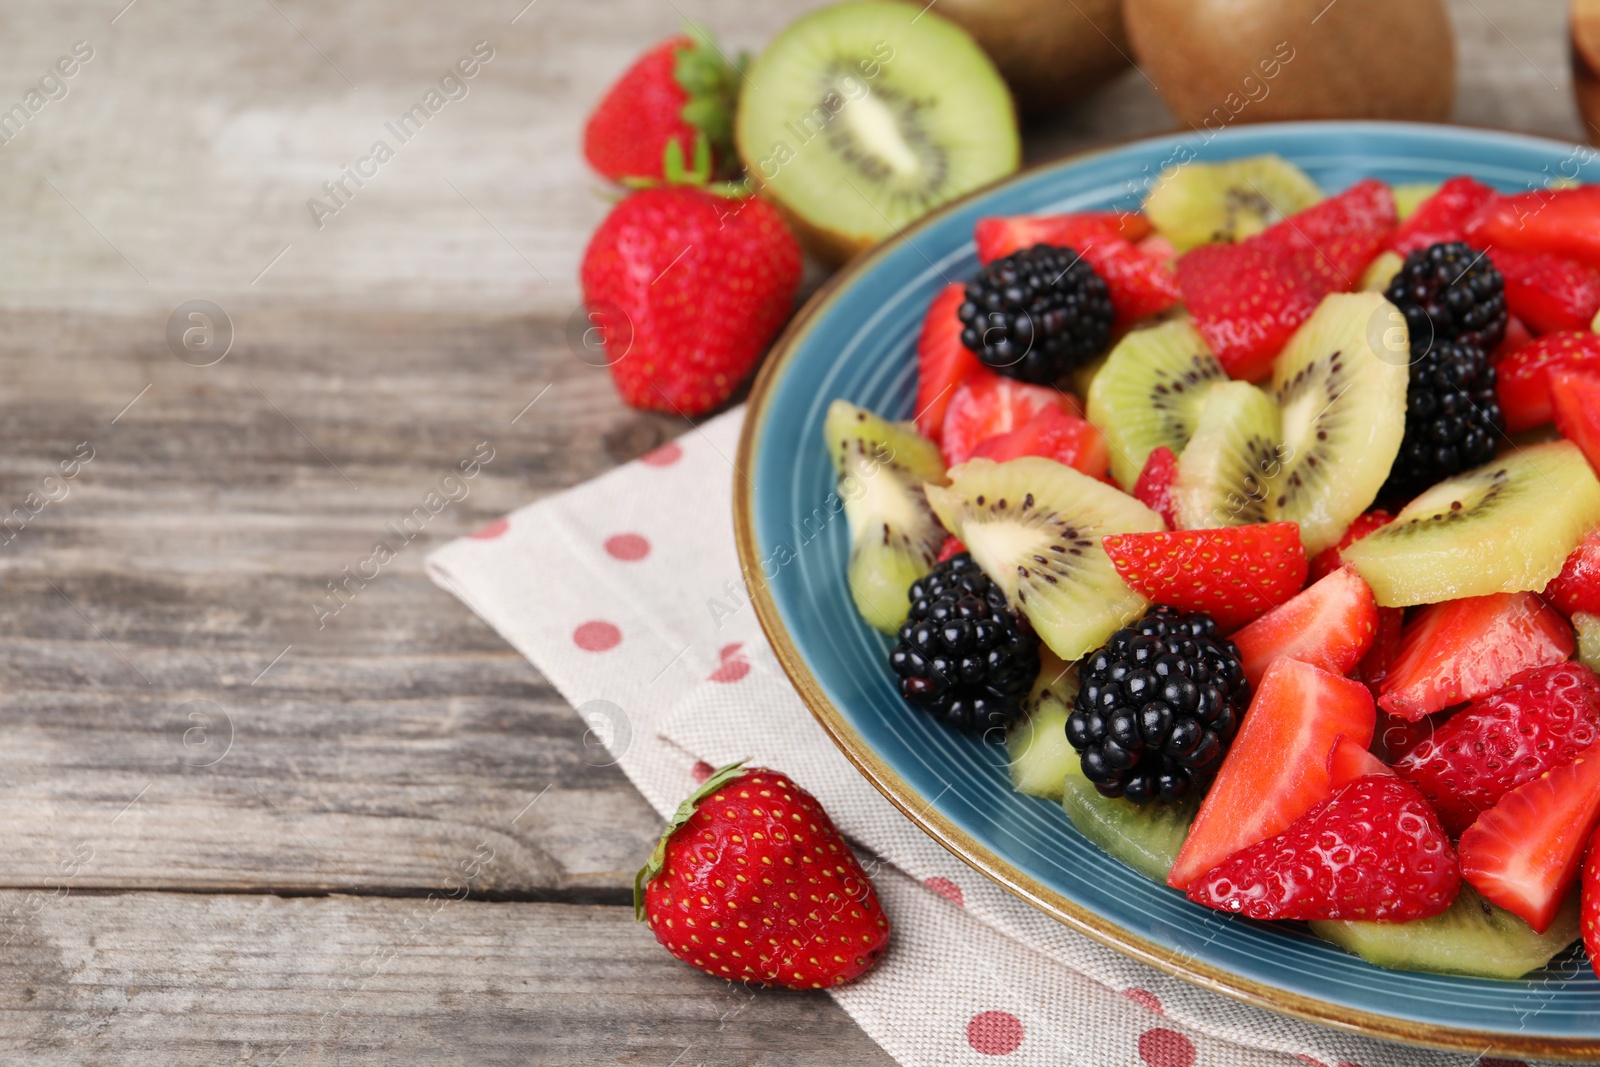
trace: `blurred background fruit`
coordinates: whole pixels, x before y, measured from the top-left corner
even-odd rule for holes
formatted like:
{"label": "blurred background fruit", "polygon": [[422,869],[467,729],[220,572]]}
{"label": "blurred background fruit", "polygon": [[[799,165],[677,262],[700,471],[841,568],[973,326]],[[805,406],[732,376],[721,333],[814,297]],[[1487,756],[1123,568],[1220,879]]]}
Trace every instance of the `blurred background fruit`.
{"label": "blurred background fruit", "polygon": [[1590,142],[1600,144],[1600,0],[1572,0],[1570,16],[1571,62],[1574,92],[1585,127],[1585,135]]}
{"label": "blurred background fruit", "polygon": [[1130,49],[1120,0],[942,0],[936,10],[964,27],[995,62],[1012,91],[1022,112],[1038,113],[1058,109],[1108,81],[1131,66]]}
{"label": "blurred background fruit", "polygon": [[1315,118],[1367,118],[1442,121],[1450,115],[1455,89],[1455,44],[1451,24],[1441,0],[1177,0],[1125,0],[1124,14],[1135,56],[1170,109],[1184,124],[1215,129],[1232,123]]}

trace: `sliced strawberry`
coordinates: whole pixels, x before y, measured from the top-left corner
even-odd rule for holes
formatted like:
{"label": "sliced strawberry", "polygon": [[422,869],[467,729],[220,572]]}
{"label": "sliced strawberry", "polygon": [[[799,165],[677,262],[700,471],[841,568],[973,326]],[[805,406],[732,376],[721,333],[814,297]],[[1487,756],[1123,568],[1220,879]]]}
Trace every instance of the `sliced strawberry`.
{"label": "sliced strawberry", "polygon": [[1279,833],[1315,805],[1333,795],[1327,757],[1340,734],[1362,747],[1370,744],[1375,723],[1375,710],[1370,692],[1362,684],[1291,659],[1280,659],[1269,669],[1255,695],[1214,782],[1206,796],[1168,878],[1169,885],[1182,890],[1237,851]]}
{"label": "sliced strawberry", "polygon": [[1097,232],[1135,242],[1141,241],[1150,234],[1151,228],[1147,218],[1139,212],[1084,212],[1064,215],[987,217],[979,219],[975,226],[974,235],[979,259],[984,264],[1038,244],[1073,247],[1088,233]]}
{"label": "sliced strawberry", "polygon": [[1153,233],[1135,243],[1138,250],[1166,265],[1169,269],[1173,267],[1178,256],[1177,251],[1168,239],[1158,234]]}
{"label": "sliced strawberry", "polygon": [[1536,932],[1544,933],[1576,879],[1582,855],[1600,813],[1600,746],[1599,742],[1582,751],[1572,762],[1555,768],[1507,793],[1495,806],[1482,814],[1461,836],[1459,846],[1462,875],[1487,900],[1523,918]]}
{"label": "sliced strawberry", "polygon": [[1286,656],[1343,676],[1355,668],[1374,641],[1378,625],[1378,608],[1371,588],[1353,568],[1340,568],[1231,636],[1240,651],[1244,673],[1253,686],[1259,683],[1273,661]]}
{"label": "sliced strawberry", "polygon": [[1396,210],[1391,188],[1376,179],[1367,179],[1277,223],[1249,240],[1277,246],[1289,252],[1304,269],[1320,278],[1327,292],[1348,291],[1357,288],[1367,266],[1375,258],[1396,225]]}
{"label": "sliced strawberry", "polygon": [[1569,662],[1518,673],[1505,687],[1457,712],[1395,764],[1398,772],[1416,785],[1433,805],[1447,831],[1457,836],[1509,791],[1558,766],[1564,765],[1600,738],[1600,678],[1581,664]]}
{"label": "sliced strawberry", "polygon": [[1083,415],[1074,396],[1055,388],[1025,384],[983,368],[969,375],[957,386],[946,410],[939,444],[949,467],[969,459],[977,446],[988,438],[1009,432],[1026,424],[1042,410],[1053,407],[1080,419]]}
{"label": "sliced strawberry", "polygon": [[1504,338],[1491,354],[1491,363],[1498,364],[1511,354],[1533,342],[1535,338],[1519,318],[1508,313]]}
{"label": "sliced strawberry", "polygon": [[957,538],[947,535],[942,544],[937,558],[938,562],[942,562],[960,553],[967,551],[966,546]]}
{"label": "sliced strawberry", "polygon": [[1165,519],[1169,528],[1176,529],[1178,525],[1176,518],[1176,502],[1172,494],[1172,488],[1177,469],[1177,458],[1170,448],[1158,445],[1149,455],[1135,485],[1133,496]]}
{"label": "sliced strawberry", "polygon": [[1461,863],[1427,803],[1413,786],[1392,774],[1382,772],[1358,778],[1302,816],[1282,832],[1233,854],[1189,887],[1188,899],[1211,908],[1256,919],[1339,920],[1402,922],[1438,915],[1449,907],[1460,889]]}
{"label": "sliced strawberry", "polygon": [[1398,608],[1379,607],[1377,631],[1371,647],[1358,665],[1357,674],[1376,695],[1400,653],[1403,635],[1404,609]]}
{"label": "sliced strawberry", "polygon": [[1054,460],[1097,478],[1106,479],[1110,468],[1110,449],[1103,435],[1089,421],[1067,414],[1054,406],[1042,409],[1026,423],[1016,429],[984,440],[972,451],[972,458],[988,458],[1000,463],[1025,456],[1039,456]]}
{"label": "sliced strawberry", "polygon": [[1545,599],[1569,616],[1579,612],[1600,615],[1600,528],[1589,534],[1567,559],[1560,574],[1550,582],[1544,592]]}
{"label": "sliced strawberry", "polygon": [[1495,249],[1491,257],[1504,279],[1504,295],[1509,312],[1518,316],[1534,333],[1541,334],[1564,330],[1587,330],[1600,306],[1600,271],[1575,261],[1551,255],[1519,252],[1508,249]]}
{"label": "sliced strawberry", "polygon": [[1118,230],[1118,215],[1110,213],[1033,217],[991,218],[979,220],[975,230],[980,260],[985,263],[1039,243],[1074,249],[1106,281],[1118,328],[1172,306],[1180,297],[1176,279],[1169,264],[1140,250]]}
{"label": "sliced strawberry", "polygon": [[1193,249],[1177,260],[1176,275],[1180,290],[1197,329],[1232,377],[1256,381],[1269,375],[1276,356],[1291,335],[1309,317],[1327,291],[1323,282],[1285,251],[1273,245],[1256,242],[1234,244],[1209,244]]}
{"label": "sliced strawberry", "polygon": [[1600,826],[1588,843],[1582,877],[1580,921],[1584,944],[1592,969],[1600,978],[1600,843]]}
{"label": "sliced strawberry", "polygon": [[1387,242],[1388,247],[1402,256],[1414,250],[1428,247],[1438,243],[1464,240],[1467,223],[1483,205],[1497,195],[1492,188],[1468,176],[1462,175],[1447,179],[1432,196],[1422,202],[1406,220],[1402,221]]}
{"label": "sliced strawberry", "polygon": [[1310,561],[1309,581],[1316,582],[1344,565],[1342,551],[1357,541],[1392,521],[1395,516],[1378,508],[1358,516],[1348,528],[1337,545],[1323,550]]}
{"label": "sliced strawberry", "polygon": [[1564,189],[1541,189],[1511,196],[1496,196],[1484,203],[1466,224],[1466,238],[1474,247],[1487,249],[1493,257],[1501,249],[1559,255],[1600,269],[1600,186],[1581,186]]}
{"label": "sliced strawberry", "polygon": [[1400,652],[1380,690],[1379,705],[1394,715],[1411,720],[1494,692],[1520,671],[1565,661],[1576,648],[1572,628],[1560,614],[1545,604],[1536,593],[1498,593],[1446,602],[1424,608],[1405,629]]}
{"label": "sliced strawberry", "polygon": [[959,284],[951,284],[942,289],[932,302],[923,323],[917,346],[918,370],[915,420],[919,433],[938,444],[941,438],[944,417],[957,386],[971,374],[984,368],[977,356],[960,342],[962,324],[955,314],[964,299],[965,287]]}
{"label": "sliced strawberry", "polygon": [[1337,791],[1357,779],[1372,775],[1391,775],[1395,772],[1368,749],[1341,735],[1336,741],[1329,754],[1327,764],[1332,788]]}
{"label": "sliced strawberry", "polygon": [[1551,421],[1555,415],[1547,376],[1551,369],[1564,369],[1600,372],[1600,335],[1583,330],[1559,332],[1538,338],[1502,359],[1496,366],[1497,389],[1508,432],[1517,432]]}
{"label": "sliced strawberry", "polygon": [[1294,596],[1304,584],[1307,564],[1296,522],[1282,522],[1225,528],[1113,535],[1103,538],[1103,545],[1117,572],[1128,586],[1156,603],[1211,615],[1224,632],[1241,626]]}
{"label": "sliced strawberry", "polygon": [[1600,374],[1556,369],[1548,371],[1556,427],[1561,434],[1580,448],[1594,470],[1600,473]]}

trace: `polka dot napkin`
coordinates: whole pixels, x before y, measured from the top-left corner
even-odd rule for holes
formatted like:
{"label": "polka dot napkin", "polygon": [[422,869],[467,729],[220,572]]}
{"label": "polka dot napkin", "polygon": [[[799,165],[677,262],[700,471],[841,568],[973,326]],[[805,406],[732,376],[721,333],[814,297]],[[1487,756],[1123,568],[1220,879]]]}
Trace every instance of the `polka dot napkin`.
{"label": "polka dot napkin", "polygon": [[1148,968],[1073,932],[1020,901],[946,852],[889,804],[849,765],[812,718],[776,663],[745,596],[731,528],[732,463],[742,412],[734,410],[604,477],[517,511],[433,553],[426,562],[432,579],[458,596],[537,666],[575,707],[607,749],[594,763],[618,762],[658,812],[668,815],[712,766],[741,758],[783,770],[814,792],[863,856],[894,927],[890,950],[873,973],[831,994],[883,1048],[907,1067],[1004,1063],[1096,1067],[1516,1067],[1516,1062],[1416,1050],[1351,1036],[1243,1005]]}

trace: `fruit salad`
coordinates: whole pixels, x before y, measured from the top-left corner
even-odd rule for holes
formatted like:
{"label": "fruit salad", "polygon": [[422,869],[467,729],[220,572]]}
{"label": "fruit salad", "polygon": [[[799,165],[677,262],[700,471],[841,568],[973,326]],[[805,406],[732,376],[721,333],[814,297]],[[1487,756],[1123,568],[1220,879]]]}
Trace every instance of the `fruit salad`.
{"label": "fruit salad", "polygon": [[1423,189],[1364,180],[1330,196],[1287,160],[1267,156],[1167,170],[1137,211],[981,219],[974,232],[981,267],[934,296],[917,341],[916,418],[900,423],[836,399],[823,428],[845,500],[851,543],[846,581],[863,620],[889,637],[886,666],[911,714],[1008,748],[1015,789],[1059,804],[1089,842],[1198,905],[1257,920],[1293,920],[1378,966],[1497,978],[1522,977],[1581,937],[1600,962],[1600,332],[1600,187],[1505,195],[1466,175]]}

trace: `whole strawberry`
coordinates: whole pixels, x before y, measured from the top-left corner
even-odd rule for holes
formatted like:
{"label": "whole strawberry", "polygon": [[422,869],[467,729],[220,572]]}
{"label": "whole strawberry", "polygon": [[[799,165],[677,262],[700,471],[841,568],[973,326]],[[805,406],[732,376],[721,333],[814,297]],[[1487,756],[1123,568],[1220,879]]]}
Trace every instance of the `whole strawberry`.
{"label": "whole strawberry", "polygon": [[679,959],[715,977],[802,989],[823,988],[848,982],[871,968],[885,949],[891,931],[872,886],[852,852],[814,797],[777,772],[732,765],[717,770],[675,813],[650,860],[636,878],[635,914],[646,919],[660,943]]}
{"label": "whole strawberry", "polygon": [[724,172],[735,162],[731,133],[740,75],[704,32],[692,27],[690,33],[664,40],[638,59],[607,92],[586,123],[583,152],[593,168],[615,181],[627,178],[662,178],[664,153],[669,142],[676,142],[684,159],[692,156],[700,138],[709,145],[718,172]]}
{"label": "whole strawberry", "polygon": [[774,208],[756,197],[728,197],[692,185],[669,185],[637,190],[618,203],[591,238],[581,269],[582,290],[592,320],[601,330],[613,379],[625,402],[637,408],[694,416],[708,412],[726,401],[753,369],[765,348],[788,315],[802,274],[800,246]]}
{"label": "whole strawberry", "polygon": [[1256,919],[1327,919],[1401,922],[1433,916],[1445,911],[1457,896],[1461,874],[1458,858],[1428,803],[1411,784],[1392,774],[1382,773],[1359,777],[1307,812],[1279,834],[1238,851],[1191,885],[1187,896],[1198,904]]}

